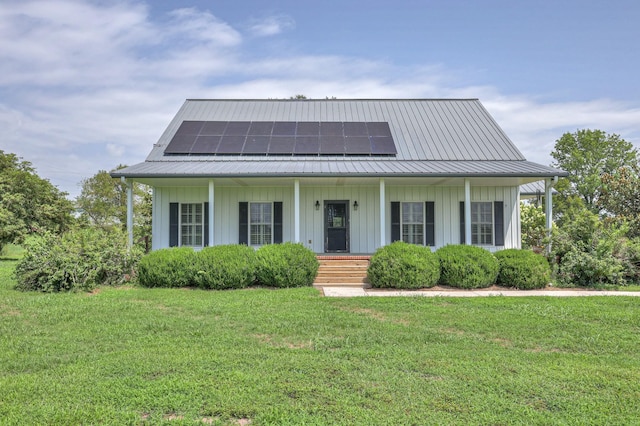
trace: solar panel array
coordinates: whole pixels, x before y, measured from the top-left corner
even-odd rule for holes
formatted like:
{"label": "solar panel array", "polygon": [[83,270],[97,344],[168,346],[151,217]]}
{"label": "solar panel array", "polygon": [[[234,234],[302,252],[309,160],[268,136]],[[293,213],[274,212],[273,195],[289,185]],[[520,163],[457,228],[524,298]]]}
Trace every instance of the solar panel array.
{"label": "solar panel array", "polygon": [[183,121],[176,133],[164,151],[164,155],[305,155],[346,155],[385,156],[396,155],[397,151],[387,122],[342,122],[268,121]]}

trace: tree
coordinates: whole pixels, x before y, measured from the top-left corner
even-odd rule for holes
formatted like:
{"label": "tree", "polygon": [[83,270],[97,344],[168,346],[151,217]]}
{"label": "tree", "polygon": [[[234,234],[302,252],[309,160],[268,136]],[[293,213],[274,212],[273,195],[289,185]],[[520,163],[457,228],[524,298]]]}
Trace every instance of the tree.
{"label": "tree", "polygon": [[563,202],[572,197],[579,197],[592,212],[600,213],[600,208],[597,203],[601,193],[603,173],[612,173],[619,168],[637,165],[638,161],[638,153],[631,143],[626,141],[616,134],[607,134],[603,131],[586,129],[564,134],[556,142],[554,150],[551,154],[555,161],[552,165],[569,172],[570,177],[560,179],[556,187],[559,194],[558,201],[558,211],[562,211]]}
{"label": "tree", "polygon": [[[126,230],[127,200],[127,185],[119,180],[113,179],[107,171],[101,170],[91,177],[83,180],[81,193],[76,200],[77,205],[82,211],[82,216],[93,225],[106,229],[118,227]],[[136,240],[147,237],[151,234],[151,194],[147,186],[135,182],[133,187],[134,205],[134,236]],[[119,165],[114,170],[122,169],[127,166]]]}
{"label": "tree", "polygon": [[634,167],[621,167],[611,173],[605,173],[602,177],[602,187],[600,196],[597,202],[598,207],[601,209],[615,221],[629,223],[629,237],[640,237],[640,164]]}
{"label": "tree", "polygon": [[66,193],[62,192],[47,180],[39,177],[30,163],[21,159],[14,154],[0,150],[0,251],[7,243],[21,243],[29,233],[49,231],[58,234],[69,228],[73,221],[71,214],[73,210],[73,205],[66,197]]}

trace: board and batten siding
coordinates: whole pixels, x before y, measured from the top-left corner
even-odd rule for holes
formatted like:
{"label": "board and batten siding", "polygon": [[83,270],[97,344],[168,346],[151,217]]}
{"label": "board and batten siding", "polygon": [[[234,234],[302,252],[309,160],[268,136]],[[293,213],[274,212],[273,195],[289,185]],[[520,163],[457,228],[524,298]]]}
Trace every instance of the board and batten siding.
{"label": "board and batten siding", "polygon": [[[379,186],[357,185],[331,186],[300,186],[300,242],[317,253],[324,253],[324,201],[349,201],[350,235],[350,253],[373,253],[380,245]],[[214,245],[238,243],[239,221],[238,207],[240,202],[283,202],[283,241],[292,241],[294,237],[293,185],[273,187],[235,187],[216,186],[214,208]],[[435,206],[435,248],[450,244],[460,244],[460,201],[464,201],[464,188],[444,186],[400,186],[386,185],[386,208],[385,239],[388,244],[391,239],[391,201],[420,202],[433,201]],[[153,249],[169,247],[169,203],[203,203],[208,201],[208,187],[155,187],[153,193]],[[519,187],[471,187],[471,201],[502,201],[504,205],[504,247],[485,247],[492,251],[504,248],[520,248]],[[358,211],[353,208],[354,200],[358,202]],[[320,205],[320,210],[315,209],[316,200]]]}

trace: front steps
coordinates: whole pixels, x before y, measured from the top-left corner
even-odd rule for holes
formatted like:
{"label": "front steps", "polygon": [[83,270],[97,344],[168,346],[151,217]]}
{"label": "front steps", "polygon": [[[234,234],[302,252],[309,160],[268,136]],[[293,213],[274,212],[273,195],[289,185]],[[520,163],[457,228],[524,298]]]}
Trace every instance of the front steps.
{"label": "front steps", "polygon": [[367,276],[367,269],[369,265],[370,256],[348,256],[317,256],[320,266],[315,280],[313,285],[317,287],[348,287],[371,288]]}

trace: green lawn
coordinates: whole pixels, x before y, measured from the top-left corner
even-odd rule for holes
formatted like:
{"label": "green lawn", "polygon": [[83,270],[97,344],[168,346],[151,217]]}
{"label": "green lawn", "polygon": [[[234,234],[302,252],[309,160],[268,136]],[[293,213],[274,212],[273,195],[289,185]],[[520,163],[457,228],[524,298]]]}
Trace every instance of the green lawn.
{"label": "green lawn", "polygon": [[91,294],[50,294],[22,293],[12,290],[11,272],[15,261],[0,261],[0,424],[246,424],[390,424],[637,424],[640,414],[640,299],[620,297],[559,298],[322,298],[314,289],[218,291],[126,288],[103,288]]}

